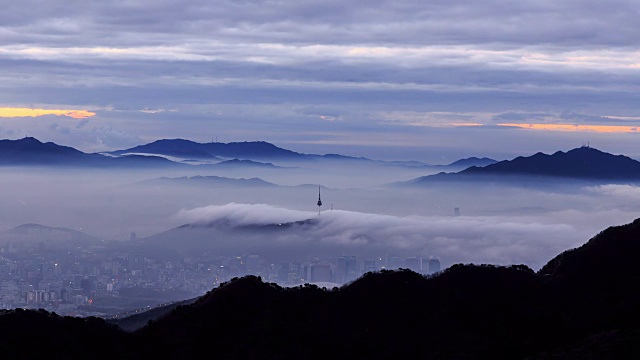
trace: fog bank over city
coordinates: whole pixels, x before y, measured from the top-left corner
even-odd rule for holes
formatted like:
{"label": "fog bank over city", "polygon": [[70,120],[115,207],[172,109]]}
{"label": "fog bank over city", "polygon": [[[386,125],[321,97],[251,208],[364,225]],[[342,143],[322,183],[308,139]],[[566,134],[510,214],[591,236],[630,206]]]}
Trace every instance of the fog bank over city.
{"label": "fog bank over city", "polygon": [[60,314],[112,316],[198,296],[232,279],[251,274],[287,287],[309,283],[331,288],[349,283],[370,272],[404,268],[429,277],[456,264],[523,265],[538,271],[560,252],[579,247],[607,227],[633,222],[640,212],[640,161],[585,146],[564,152],[538,153],[502,161],[478,156],[440,164],[429,164],[409,158],[397,162],[332,154],[302,154],[266,142],[198,143],[183,139],[165,140],[107,153],[89,153],[28,137],[18,140],[0,140],[0,186],[6,190],[0,198],[0,308],[43,308]]}
{"label": "fog bank over city", "polygon": [[[214,224],[224,222],[232,226],[267,225],[317,219],[319,223],[300,229],[293,228],[264,236],[230,240],[239,255],[257,250],[252,241],[273,246],[282,257],[286,257],[288,244],[309,244],[307,257],[314,256],[312,243],[339,255],[383,256],[390,253],[398,253],[437,257],[446,265],[458,263],[525,264],[537,269],[558,252],[580,245],[607,226],[626,223],[638,216],[640,193],[637,186],[625,184],[593,185],[568,181],[531,187],[508,183],[440,184],[417,188],[408,188],[383,185],[387,179],[405,180],[415,175],[418,170],[401,167],[384,167],[386,174],[356,188],[353,179],[341,183],[341,173],[328,167],[315,169],[311,172],[324,174],[317,182],[298,167],[262,170],[244,169],[221,172],[204,168],[189,168],[185,170],[107,170],[32,168],[12,168],[0,181],[0,186],[12,190],[4,194],[0,206],[2,227],[7,230],[27,222],[76,230],[111,241],[128,241],[132,231],[140,240],[185,224]],[[268,185],[224,184],[210,183],[206,176],[231,176],[249,173],[269,181]],[[363,177],[380,170],[380,166],[359,166]],[[319,185],[323,203],[320,216],[316,207]],[[197,183],[195,174],[206,177]],[[324,187],[324,179],[333,186]]]}

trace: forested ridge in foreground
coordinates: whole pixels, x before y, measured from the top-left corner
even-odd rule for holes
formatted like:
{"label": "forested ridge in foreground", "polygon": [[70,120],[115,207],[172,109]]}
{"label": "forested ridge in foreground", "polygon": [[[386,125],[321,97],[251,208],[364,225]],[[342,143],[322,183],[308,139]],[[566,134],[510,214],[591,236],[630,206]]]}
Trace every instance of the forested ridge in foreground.
{"label": "forested ridge in foreground", "polygon": [[630,224],[608,228],[577,249],[567,251],[554,258],[537,273],[522,264],[505,267],[489,265],[455,265],[434,276],[426,277],[407,270],[370,272],[350,284],[329,290],[312,285],[284,288],[253,276],[234,279],[211,291],[190,304],[179,306],[134,332],[127,332],[103,319],[63,317],[44,311],[11,310],[0,313],[0,353],[11,358],[37,358],[47,356],[110,358],[137,358],[184,359],[204,354],[213,359],[343,359],[366,358],[382,359],[399,358],[442,359],[609,359],[640,358],[640,267],[635,263],[640,253],[640,218]]}

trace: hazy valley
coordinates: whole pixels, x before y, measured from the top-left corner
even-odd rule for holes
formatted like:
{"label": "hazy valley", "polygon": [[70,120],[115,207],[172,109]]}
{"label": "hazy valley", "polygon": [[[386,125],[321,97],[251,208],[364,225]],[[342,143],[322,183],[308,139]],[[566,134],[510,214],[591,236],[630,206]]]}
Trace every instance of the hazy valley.
{"label": "hazy valley", "polygon": [[[250,273],[287,286],[310,282],[338,285],[379,269],[406,268],[429,274],[429,260],[438,259],[441,270],[458,263],[506,265],[523,264],[537,270],[558,253],[577,246],[606,227],[632,221],[640,211],[638,177],[630,166],[640,164],[629,158],[616,157],[591,148],[578,148],[565,154],[580,154],[579,160],[563,155],[523,157],[505,161],[469,157],[453,164],[428,164],[408,159],[394,162],[334,155],[300,154],[262,142],[201,144],[184,140],[168,140],[108,154],[89,154],[30,138],[0,142],[0,152],[13,154],[4,157],[2,186],[7,189],[0,202],[0,224],[7,230],[0,234],[0,255],[4,260],[5,308],[29,302],[22,293],[54,288],[59,300],[61,291],[94,303],[94,311],[118,312],[198,295],[234,277]],[[105,299],[121,292],[132,297],[118,305],[105,305]],[[575,168],[573,173],[554,174],[557,169]],[[131,295],[146,287],[152,294]],[[606,168],[604,173],[592,172],[597,168]],[[48,305],[37,301],[29,306]],[[323,206],[317,208],[318,194]],[[165,294],[153,292],[165,288]]]}
{"label": "hazy valley", "polygon": [[638,1],[368,1],[225,0],[72,2],[24,0],[3,4],[0,21],[0,357],[15,359],[278,359],[414,359],[447,360],[640,359],[640,271],[635,262],[640,254],[640,69]]}

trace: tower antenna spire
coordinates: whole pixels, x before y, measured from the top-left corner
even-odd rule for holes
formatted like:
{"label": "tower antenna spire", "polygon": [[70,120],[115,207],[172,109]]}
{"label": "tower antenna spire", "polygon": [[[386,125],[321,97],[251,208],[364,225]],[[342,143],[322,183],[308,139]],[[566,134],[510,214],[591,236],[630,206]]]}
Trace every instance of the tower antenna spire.
{"label": "tower antenna spire", "polygon": [[317,203],[318,209],[318,215],[320,215],[320,209],[322,205],[321,197],[320,192],[320,186],[318,186],[318,196],[319,194]]}

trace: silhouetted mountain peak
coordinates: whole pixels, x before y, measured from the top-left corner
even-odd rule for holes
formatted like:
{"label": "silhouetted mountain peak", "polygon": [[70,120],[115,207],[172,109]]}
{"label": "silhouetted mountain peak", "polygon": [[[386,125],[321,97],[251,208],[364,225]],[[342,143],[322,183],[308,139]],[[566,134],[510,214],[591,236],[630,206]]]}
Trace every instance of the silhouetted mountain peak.
{"label": "silhouetted mountain peak", "polygon": [[349,284],[342,287],[342,291],[347,294],[356,293],[363,295],[369,292],[374,288],[379,286],[386,289],[386,291],[397,293],[399,291],[424,285],[426,281],[425,277],[413,271],[406,269],[400,269],[396,270],[383,270],[375,272],[369,272]]}
{"label": "silhouetted mountain peak", "polygon": [[24,137],[24,138],[16,140],[17,142],[22,143],[37,143],[41,144],[42,142],[37,139],[33,137]]}
{"label": "silhouetted mountain peak", "polygon": [[113,157],[95,153],[91,154],[80,151],[72,147],[64,146],[49,142],[44,143],[33,137],[27,137],[17,140],[10,140],[8,139],[0,140],[0,166],[52,166],[75,167],[155,167],[178,166],[186,166],[188,165],[179,164],[166,159],[154,156],[131,156]]}
{"label": "silhouetted mountain peak", "polygon": [[510,160],[505,160],[482,167],[473,166],[456,173],[443,173],[417,178],[404,183],[412,185],[433,181],[479,180],[488,179],[496,181],[507,181],[512,177],[563,178],[592,181],[640,181],[640,162],[623,155],[614,155],[594,148],[583,146],[566,152],[558,151],[550,155],[540,152],[534,154],[530,156],[520,156]]}
{"label": "silhouetted mountain peak", "polygon": [[277,223],[238,223],[237,221],[226,218],[222,218],[206,222],[200,222],[182,225],[177,229],[202,228],[215,228],[221,230],[229,229],[266,231],[271,230],[285,230],[295,226],[313,226],[319,224],[319,219],[314,219],[316,218],[302,220]]}
{"label": "silhouetted mountain peak", "polygon": [[25,138],[14,140],[5,139],[0,141],[0,151],[5,152],[49,152],[62,153],[85,154],[73,148],[56,144],[52,142],[48,142],[44,143],[33,137],[25,137]]}
{"label": "silhouetted mountain peak", "polygon": [[260,178],[255,177],[251,178],[232,178],[216,176],[186,176],[182,177],[172,178],[164,177],[141,181],[140,184],[172,184],[214,186],[226,186],[249,187],[274,187],[278,185],[266,181]]}
{"label": "silhouetted mountain peak", "polygon": [[161,139],[144,145],[140,145],[129,149],[115,151],[111,154],[120,155],[127,153],[144,153],[200,159],[225,158],[228,159],[284,159],[303,157],[305,156],[299,153],[284,149],[264,141],[251,141],[222,143],[218,142],[200,143],[183,139]]}
{"label": "silhouetted mountain peak", "polygon": [[19,225],[11,229],[7,230],[7,232],[19,234],[23,233],[24,235],[30,231],[47,231],[56,230],[68,232],[76,232],[75,230],[67,229],[68,228],[51,227],[39,224],[33,223],[29,223],[25,224]]}
{"label": "silhouetted mountain peak", "polygon": [[174,138],[176,139],[162,139],[156,140],[148,144],[149,145],[167,145],[165,144],[176,146],[182,146],[186,144],[188,145],[192,145],[199,144],[195,142],[190,140],[178,138]]}
{"label": "silhouetted mountain peak", "polygon": [[275,283],[263,282],[261,277],[253,275],[248,275],[239,278],[235,278],[223,284],[219,287],[210,291],[206,294],[202,296],[194,303],[194,307],[216,307],[225,304],[236,304],[240,303],[247,307],[253,307],[267,300],[278,292],[284,289]]}
{"label": "silhouetted mountain peak", "polygon": [[275,165],[271,163],[267,163],[259,162],[251,160],[235,158],[234,159],[226,160],[219,163],[215,164],[215,166],[249,166],[270,167],[276,167]]}
{"label": "silhouetted mountain peak", "polygon": [[566,251],[552,259],[540,270],[540,274],[558,277],[581,277],[593,279],[600,277],[621,276],[640,275],[640,271],[633,257],[640,256],[640,218],[631,223],[619,226],[608,227],[580,247]]}
{"label": "silhouetted mountain peak", "polygon": [[70,242],[79,246],[88,246],[103,243],[100,239],[80,231],[61,227],[53,227],[32,223],[20,225],[0,233],[0,243],[10,240],[18,240],[23,243],[28,242],[45,242],[56,247],[63,247],[68,246]]}
{"label": "silhouetted mountain peak", "polygon": [[496,160],[485,157],[481,158],[475,157],[470,157],[468,158],[461,159],[445,166],[454,168],[457,167],[468,167],[472,166],[481,167],[496,163]]}

